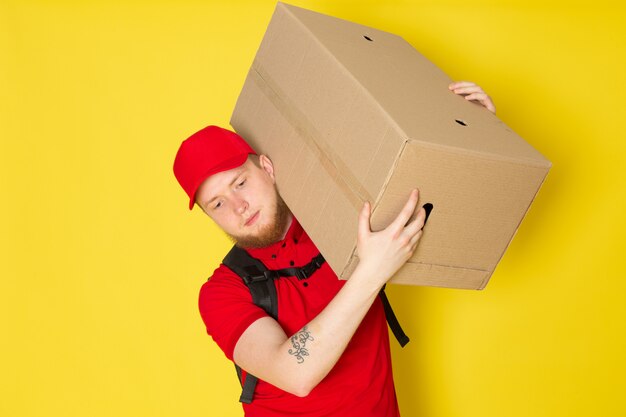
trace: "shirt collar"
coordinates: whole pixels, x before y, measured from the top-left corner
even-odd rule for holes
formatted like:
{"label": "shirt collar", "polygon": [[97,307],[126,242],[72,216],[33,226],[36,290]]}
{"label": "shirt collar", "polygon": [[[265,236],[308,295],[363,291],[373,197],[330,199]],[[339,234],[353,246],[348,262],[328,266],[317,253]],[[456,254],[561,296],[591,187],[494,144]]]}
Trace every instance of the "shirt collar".
{"label": "shirt collar", "polygon": [[256,258],[262,258],[269,257],[273,254],[277,254],[280,249],[288,245],[296,244],[306,237],[306,235],[302,227],[296,218],[292,215],[292,221],[288,229],[284,239],[262,248],[254,248],[246,249],[250,255]]}

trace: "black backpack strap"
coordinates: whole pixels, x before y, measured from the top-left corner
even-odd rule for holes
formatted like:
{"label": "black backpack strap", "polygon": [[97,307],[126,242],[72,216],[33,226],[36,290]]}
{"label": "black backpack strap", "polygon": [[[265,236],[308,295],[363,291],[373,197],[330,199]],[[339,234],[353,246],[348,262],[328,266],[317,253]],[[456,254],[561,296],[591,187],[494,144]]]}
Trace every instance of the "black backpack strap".
{"label": "black backpack strap", "polygon": [[[262,262],[252,257],[243,249],[234,245],[224,259],[222,263],[240,276],[248,287],[251,293],[253,303],[260,307],[276,320],[278,316],[278,306],[276,289],[274,283],[274,279],[277,275],[268,270]],[[240,402],[249,404],[252,402],[253,396],[258,380],[255,376],[249,373],[246,375],[245,382],[242,378],[242,370],[236,363],[235,366],[239,380],[242,386],[242,393],[239,400]]]}
{"label": "black backpack strap", "polygon": [[239,399],[239,402],[249,404],[252,402],[254,394],[255,389],[258,382],[257,378],[251,374],[248,373],[246,376],[245,382],[242,386],[242,392]]}
{"label": "black backpack strap", "polygon": [[249,404],[252,402],[254,391],[256,387],[258,380],[256,377],[248,373],[244,382],[242,379],[242,369],[236,364],[234,364],[239,381],[242,386],[242,392],[239,400],[240,402]]}
{"label": "black backpack strap", "polygon": [[321,253],[312,259],[307,265],[300,267],[294,267],[277,270],[270,270],[259,260],[251,256],[243,249],[235,246],[229,251],[222,263],[240,276],[251,291],[252,299],[254,304],[262,308],[272,317],[276,320],[278,319],[278,308],[276,288],[274,284],[274,280],[280,277],[294,276],[301,280],[306,279],[313,275],[325,262],[325,260]]}
{"label": "black backpack strap", "polygon": [[272,271],[280,277],[284,277],[295,276],[300,280],[307,279],[325,263],[325,259],[320,252],[319,254],[312,259],[307,265],[300,267],[296,267],[286,268],[278,270]]}
{"label": "black backpack strap", "polygon": [[[384,291],[387,284],[384,284],[379,294],[382,301],[388,325],[401,346],[404,347],[410,340],[403,330],[397,319],[389,301]],[[423,207],[425,210],[426,216],[424,221],[424,225],[425,224],[434,206],[430,203],[426,203]]]}
{"label": "black backpack strap", "polygon": [[382,301],[386,319],[391,330],[401,346],[404,347],[410,340],[408,336],[404,332],[395,315],[388,299],[384,291],[386,284],[379,293],[379,295]]}
{"label": "black backpack strap", "polygon": [[278,307],[276,289],[273,281],[278,275],[273,271],[268,270],[262,262],[251,256],[243,249],[234,245],[224,259],[222,263],[240,276],[248,287],[251,293],[253,303],[260,307],[276,320],[278,316]]}

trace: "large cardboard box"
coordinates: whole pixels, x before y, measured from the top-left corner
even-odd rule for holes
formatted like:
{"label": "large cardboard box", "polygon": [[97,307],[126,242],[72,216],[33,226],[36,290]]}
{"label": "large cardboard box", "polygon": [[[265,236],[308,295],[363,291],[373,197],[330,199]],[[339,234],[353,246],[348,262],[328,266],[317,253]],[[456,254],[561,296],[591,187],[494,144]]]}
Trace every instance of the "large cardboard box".
{"label": "large cardboard box", "polygon": [[395,283],[475,289],[484,288],[520,224],[551,166],[550,162],[486,109],[450,92],[447,87],[452,80],[399,36],[282,3],[278,3],[237,102],[230,124],[258,151],[268,155],[276,165],[277,189],[339,277],[347,279],[357,264],[356,243],[359,211],[366,200],[373,202],[372,229],[379,230],[387,226],[398,213],[414,187],[420,189],[420,205],[429,202],[434,206],[415,254],[390,281]]}

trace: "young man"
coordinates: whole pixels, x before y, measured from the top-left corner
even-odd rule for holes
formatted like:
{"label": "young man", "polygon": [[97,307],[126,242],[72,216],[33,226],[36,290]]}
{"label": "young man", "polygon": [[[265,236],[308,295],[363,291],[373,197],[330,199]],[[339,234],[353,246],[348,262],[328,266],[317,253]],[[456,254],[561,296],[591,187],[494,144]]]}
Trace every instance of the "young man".
{"label": "young man", "polygon": [[[421,236],[425,218],[424,208],[418,209],[418,190],[413,190],[403,208],[394,221],[384,230],[372,232],[370,226],[370,202],[365,202],[359,215],[357,245],[359,264],[348,281],[340,281],[325,262],[309,278],[281,277],[275,281],[278,303],[278,320],[253,303],[250,291],[240,277],[222,263],[200,290],[199,308],[208,332],[228,357],[242,368],[244,381],[248,372],[259,379],[252,402],[243,405],[246,416],[274,417],[294,414],[310,417],[333,416],[365,416],[398,417],[399,413],[393,381],[387,325],[382,303],[378,295],[382,287],[413,254]],[[210,126],[192,135],[181,144],[174,163],[174,173],[189,197],[189,209],[196,204],[242,248],[272,270],[304,266],[320,253],[277,192],[274,167],[267,155],[259,155],[236,133],[214,126]],[[495,113],[493,104],[487,95],[473,83],[462,82],[450,85],[450,89],[480,103]]]}

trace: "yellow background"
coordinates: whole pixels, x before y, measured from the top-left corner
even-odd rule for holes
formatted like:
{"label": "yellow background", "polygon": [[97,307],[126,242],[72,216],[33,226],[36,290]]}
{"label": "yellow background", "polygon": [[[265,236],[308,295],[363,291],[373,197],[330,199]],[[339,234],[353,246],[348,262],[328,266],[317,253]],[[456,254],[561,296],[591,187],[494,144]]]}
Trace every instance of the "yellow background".
{"label": "yellow background", "polygon": [[[275,1],[1,1],[0,6],[0,325],[0,415],[4,417],[75,416],[241,416],[238,385],[232,365],[205,333],[197,309],[197,293],[230,244],[203,213],[187,211],[185,196],[171,172],[173,158],[180,141],[208,123],[228,125],[229,116],[273,10]],[[624,238],[626,223],[624,122],[626,13],[616,2],[528,1],[295,1],[291,3],[399,34],[454,78],[477,81],[494,98],[500,118],[554,163],[551,173],[485,291],[392,286],[388,293],[412,341],[403,351],[394,345],[394,373],[403,417],[623,416],[626,368]]]}

